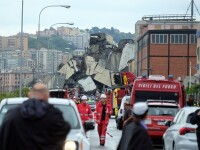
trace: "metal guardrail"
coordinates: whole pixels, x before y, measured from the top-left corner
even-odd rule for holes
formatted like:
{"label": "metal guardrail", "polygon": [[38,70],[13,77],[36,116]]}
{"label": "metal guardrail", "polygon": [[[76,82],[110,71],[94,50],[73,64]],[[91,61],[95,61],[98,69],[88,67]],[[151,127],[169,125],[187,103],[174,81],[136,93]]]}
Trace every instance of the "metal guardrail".
{"label": "metal guardrail", "polygon": [[172,14],[170,15],[147,15],[143,17],[142,16],[142,20],[147,21],[154,21],[152,20],[157,21],[194,21],[196,20],[196,16],[194,14],[193,18],[190,14],[186,15],[188,14]]}

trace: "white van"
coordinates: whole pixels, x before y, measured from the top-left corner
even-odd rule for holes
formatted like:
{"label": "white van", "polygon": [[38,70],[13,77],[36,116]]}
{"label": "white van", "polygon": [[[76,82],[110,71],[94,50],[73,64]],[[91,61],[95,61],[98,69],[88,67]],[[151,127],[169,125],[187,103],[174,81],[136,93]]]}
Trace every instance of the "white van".
{"label": "white van", "polygon": [[127,103],[129,104],[130,102],[130,96],[124,96],[122,99],[119,111],[118,112],[117,121],[116,119],[117,125],[117,129],[121,130],[123,127],[123,119],[122,121],[124,114],[124,104]]}

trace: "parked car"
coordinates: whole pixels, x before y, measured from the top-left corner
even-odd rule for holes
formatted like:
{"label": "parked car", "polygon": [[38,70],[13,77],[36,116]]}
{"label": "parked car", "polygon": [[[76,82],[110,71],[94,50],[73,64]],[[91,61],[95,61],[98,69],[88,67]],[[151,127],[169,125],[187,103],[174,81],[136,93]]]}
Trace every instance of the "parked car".
{"label": "parked car", "polygon": [[[58,98],[49,98],[49,103],[52,104],[63,112],[63,116],[65,120],[69,122],[71,126],[71,130],[67,137],[65,145],[66,150],[67,149],[71,149],[72,147],[76,147],[75,150],[90,150],[90,144],[86,136],[84,129],[82,125],[82,122],[75,103],[71,100],[62,99]],[[28,99],[26,98],[9,98],[1,101],[0,106],[0,126],[1,124],[6,112],[10,109],[16,107]],[[87,131],[95,129],[94,128],[94,123],[92,122],[87,122],[84,124],[86,132]]]}
{"label": "parked car", "polygon": [[194,112],[198,109],[200,109],[197,107],[187,107],[183,108],[178,112],[173,121],[167,121],[165,125],[169,127],[166,131],[163,136],[163,140],[164,150],[186,150],[198,150],[196,134],[196,127],[198,126],[190,124],[190,119]]}
{"label": "parked car", "polygon": [[96,108],[96,102],[92,100],[86,102],[90,105],[92,111],[94,111]]}
{"label": "parked car", "polygon": [[130,103],[130,96],[124,96],[122,99],[119,111],[118,112],[117,120],[116,121],[117,125],[117,129],[121,130],[123,128],[123,124],[124,110],[125,112],[124,106],[125,102]]}

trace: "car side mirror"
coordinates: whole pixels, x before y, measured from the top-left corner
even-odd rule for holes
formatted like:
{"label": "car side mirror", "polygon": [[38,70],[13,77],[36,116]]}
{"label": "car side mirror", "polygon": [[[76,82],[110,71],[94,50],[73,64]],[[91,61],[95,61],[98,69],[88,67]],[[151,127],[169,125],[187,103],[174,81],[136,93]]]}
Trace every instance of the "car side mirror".
{"label": "car side mirror", "polygon": [[96,129],[95,128],[95,123],[91,121],[86,121],[84,124],[84,128],[86,132],[92,130]]}
{"label": "car side mirror", "polygon": [[165,126],[170,127],[172,125],[172,121],[169,121],[169,120],[165,122]]}

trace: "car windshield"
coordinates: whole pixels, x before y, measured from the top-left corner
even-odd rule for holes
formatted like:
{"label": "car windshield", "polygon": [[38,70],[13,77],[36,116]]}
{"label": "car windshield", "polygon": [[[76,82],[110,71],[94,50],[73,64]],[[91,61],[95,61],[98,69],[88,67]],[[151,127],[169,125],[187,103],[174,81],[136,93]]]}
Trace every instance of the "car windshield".
{"label": "car windshield", "polygon": [[167,92],[151,91],[136,91],[135,94],[135,98],[136,102],[147,101],[148,99],[157,100],[172,100],[178,102],[179,98],[179,93],[177,92]]}
{"label": "car windshield", "polygon": [[95,105],[95,102],[93,101],[88,101],[88,104],[91,105]]}
{"label": "car windshield", "polygon": [[65,92],[63,91],[50,91],[50,97],[53,98],[64,98],[65,94]]}
{"label": "car windshield", "polygon": [[178,107],[174,106],[163,106],[149,105],[149,108],[148,115],[153,116],[175,116],[179,110]]}
{"label": "car windshield", "polygon": [[[80,129],[80,123],[76,113],[73,107],[72,106],[62,105],[54,104],[54,106],[62,111],[63,115],[63,116],[65,120],[66,121],[70,123],[72,129]],[[1,125],[7,111],[13,108],[19,106],[15,104],[16,105],[12,105],[11,104],[3,106],[1,110],[0,111],[0,125]]]}

